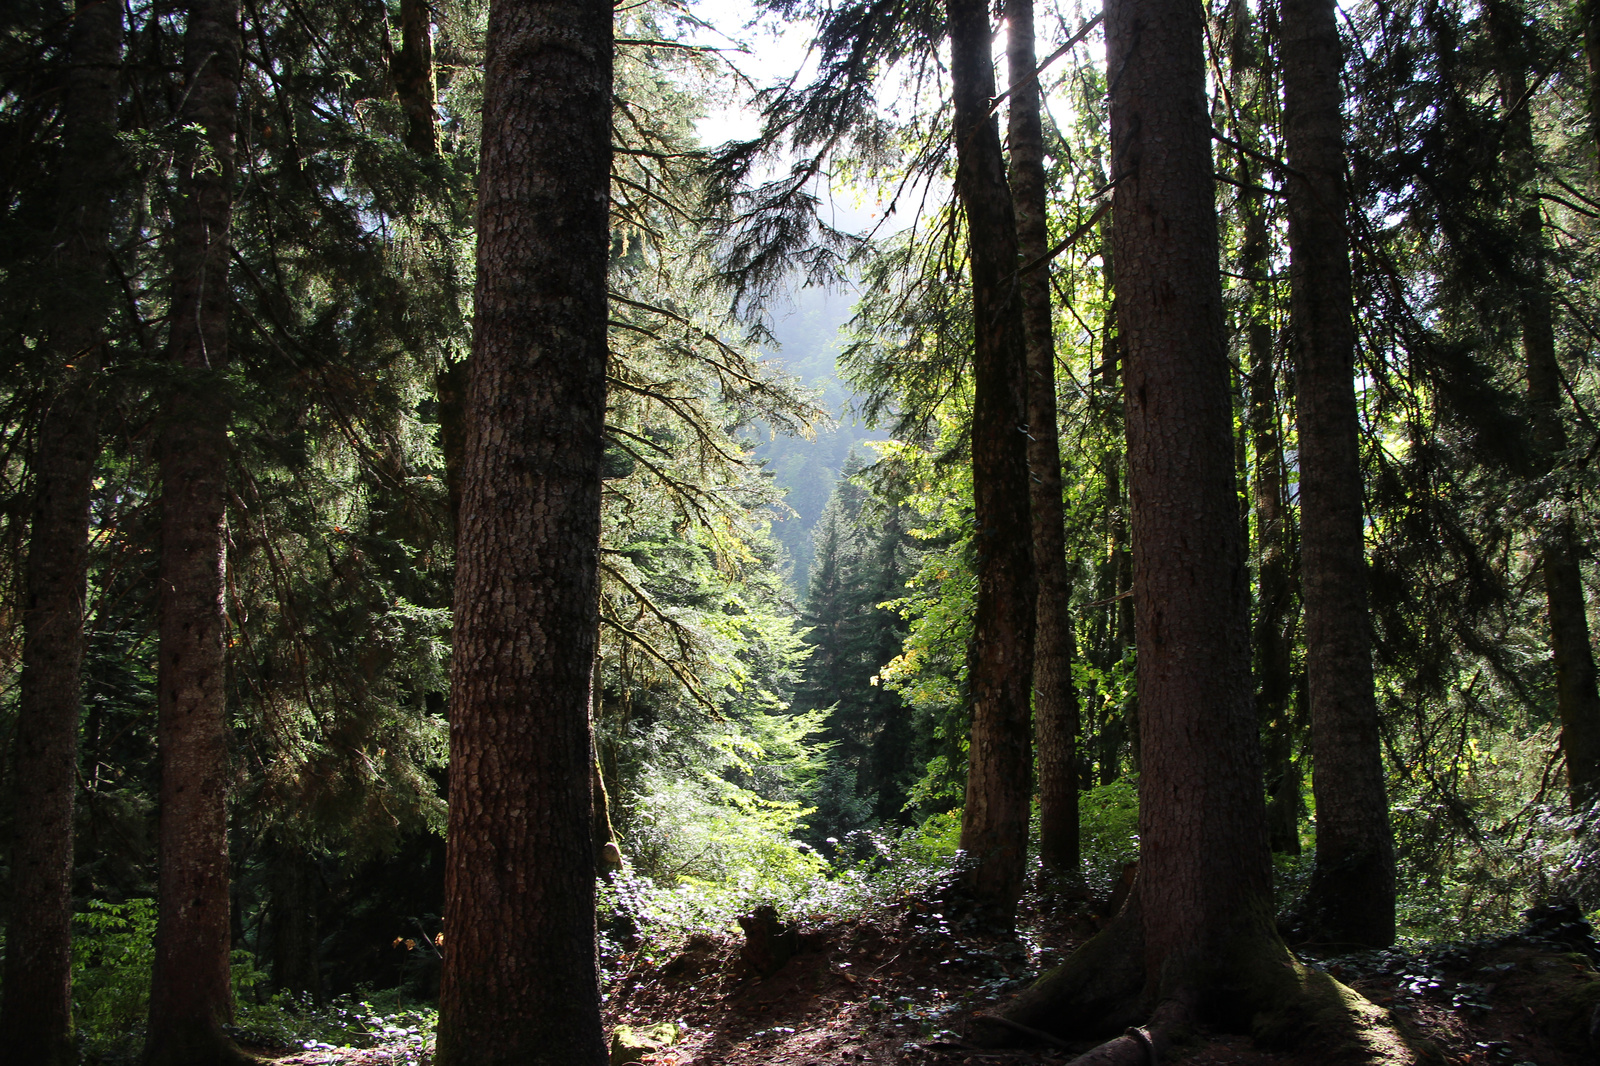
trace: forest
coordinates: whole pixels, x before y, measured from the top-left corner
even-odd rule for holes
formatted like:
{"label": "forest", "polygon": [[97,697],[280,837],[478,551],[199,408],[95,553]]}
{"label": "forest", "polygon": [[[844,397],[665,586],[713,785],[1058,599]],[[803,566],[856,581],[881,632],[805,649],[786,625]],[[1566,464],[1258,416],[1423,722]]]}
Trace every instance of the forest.
{"label": "forest", "polygon": [[0,506],[0,1066],[948,1064],[1583,1066],[1600,1054],[1600,687],[1589,604],[1600,583],[1600,72],[1600,0],[864,0],[8,0],[0,14]]}

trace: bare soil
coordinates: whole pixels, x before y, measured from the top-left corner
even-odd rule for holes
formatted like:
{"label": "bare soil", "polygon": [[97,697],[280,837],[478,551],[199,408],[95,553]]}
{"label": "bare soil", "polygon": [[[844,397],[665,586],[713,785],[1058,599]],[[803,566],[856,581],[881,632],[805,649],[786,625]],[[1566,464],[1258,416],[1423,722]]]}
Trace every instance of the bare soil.
{"label": "bare soil", "polygon": [[[644,954],[626,959],[607,993],[607,1025],[644,1029],[671,1021],[679,1030],[677,1042],[640,1060],[654,1066],[854,1066],[858,1064],[1009,1064],[1066,1062],[1090,1044],[1001,1051],[978,1050],[965,1039],[973,1015],[991,1011],[1098,928],[1087,904],[1059,900],[1038,902],[1016,937],[995,935],[945,913],[938,901],[905,900],[872,917],[801,929],[794,955],[766,976],[742,955],[746,943],[737,935],[695,938],[665,964],[652,965]],[[1317,963],[1395,1015],[1429,1066],[1599,1066],[1600,976],[1586,957],[1537,940],[1514,937],[1491,942],[1370,953]],[[1201,1032],[1163,1062],[1193,1066],[1317,1066],[1322,1060],[1315,1047],[1289,1054],[1256,1049],[1246,1035]],[[379,1047],[362,1051],[303,1052],[274,1060],[281,1066],[427,1066],[428,1057],[412,1048]]]}

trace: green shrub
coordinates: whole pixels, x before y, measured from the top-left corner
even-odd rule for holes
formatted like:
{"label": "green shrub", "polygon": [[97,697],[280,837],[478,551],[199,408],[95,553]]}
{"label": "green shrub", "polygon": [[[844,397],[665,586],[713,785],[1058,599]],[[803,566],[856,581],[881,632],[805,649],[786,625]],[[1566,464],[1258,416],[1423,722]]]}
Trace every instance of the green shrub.
{"label": "green shrub", "polygon": [[1139,848],[1138,827],[1139,807],[1137,777],[1129,776],[1080,794],[1080,836],[1084,881],[1090,891],[1102,896],[1109,895],[1126,863],[1137,861]]}

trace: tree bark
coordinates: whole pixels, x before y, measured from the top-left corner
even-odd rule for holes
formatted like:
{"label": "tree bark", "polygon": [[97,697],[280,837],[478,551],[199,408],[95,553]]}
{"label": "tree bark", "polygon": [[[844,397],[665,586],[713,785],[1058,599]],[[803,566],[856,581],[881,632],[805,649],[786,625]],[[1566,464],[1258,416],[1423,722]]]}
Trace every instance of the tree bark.
{"label": "tree bark", "polygon": [[165,408],[159,450],[162,487],[159,577],[158,740],[161,761],[158,920],[145,1061],[151,1065],[255,1061],[234,1048],[221,1026],[231,1020],[229,863],[226,830],[227,759],[225,725],[225,509],[228,460],[228,413],[222,376],[229,359],[229,261],[241,36],[236,0],[191,0],[185,32],[182,125],[199,127],[203,140],[180,159],[177,203],[173,211],[172,258],[173,295],[168,355],[176,382]]}
{"label": "tree bark", "polygon": [[1280,20],[1285,106],[1284,135],[1289,162],[1288,199],[1292,316],[1300,477],[1301,582],[1304,607],[1316,818],[1316,856],[1305,908],[1313,935],[1354,945],[1385,946],[1394,941],[1394,843],[1389,819],[1371,657],[1371,630],[1367,604],[1358,414],[1353,382],[1355,339],[1345,215],[1348,208],[1342,135],[1342,55],[1332,0],[1284,0]]}
{"label": "tree bark", "polygon": [[1248,594],[1234,477],[1230,377],[1224,342],[1209,115],[1206,107],[1201,5],[1190,0],[1112,0],[1107,11],[1118,319],[1123,349],[1141,736],[1140,886],[1144,972],[1153,999],[1190,998],[1204,1015],[1230,1016],[1259,994],[1254,966],[1240,963],[1275,946],[1259,747],[1249,685]]}
{"label": "tree bark", "polygon": [[978,594],[969,668],[972,721],[961,847],[978,861],[963,883],[1000,925],[1011,927],[1025,878],[1032,772],[1030,695],[1035,623],[1035,596],[1026,445],[1026,359],[1017,283],[1017,229],[996,123],[989,108],[995,92],[990,46],[992,31],[986,0],[948,0],[957,161],[956,185],[967,220],[973,294],[974,344],[974,405],[972,442]]}
{"label": "tree bark", "polygon": [[1079,825],[1076,759],[1079,707],[1072,676],[1074,637],[1070,600],[1072,591],[1065,550],[1065,529],[1055,381],[1055,360],[1049,278],[1046,180],[1043,162],[1044,151],[1032,0],[1007,0],[1006,13],[1008,30],[1010,185],[1016,215],[1018,252],[1023,265],[1039,264],[1018,276],[1027,366],[1027,452],[1037,598],[1033,669],[1033,691],[1040,802],[1039,856],[1046,870],[1076,874],[1079,866]]}
{"label": "tree bark", "polygon": [[1248,597],[1233,459],[1233,406],[1224,337],[1201,5],[1193,0],[1110,0],[1106,15],[1119,325],[1123,342],[1142,745],[1139,875],[1127,904],[1110,925],[1009,1006],[1006,1019],[1056,1034],[1087,1035],[1148,1017],[1153,1031],[1144,1039],[1115,1038],[1080,1062],[1146,1063],[1172,1027],[1191,1021],[1252,1030],[1264,1041],[1315,1046],[1328,1060],[1401,1063],[1412,1056],[1378,1009],[1292,958],[1275,933],[1258,738],[1249,678]]}
{"label": "tree bark", "polygon": [[119,166],[116,133],[117,84],[123,37],[120,8],[107,0],[79,0],[69,47],[70,66],[60,118],[63,140],[61,207],[55,235],[47,346],[54,386],[31,463],[36,484],[24,576],[23,657],[13,768],[16,806],[3,992],[0,996],[0,1063],[59,1066],[77,1061],[72,1035],[70,957],[71,883],[89,515],[92,474],[98,448],[96,389],[109,307],[109,239]]}
{"label": "tree bark", "polygon": [[[1498,86],[1507,121],[1506,153],[1520,193],[1518,224],[1524,244],[1518,295],[1529,407],[1532,412],[1535,477],[1551,478],[1558,472],[1558,457],[1570,446],[1561,412],[1564,405],[1545,260],[1547,248],[1536,186],[1537,174],[1526,82],[1525,13],[1520,4],[1499,0],[1489,5],[1489,23],[1497,58]],[[1580,548],[1569,492],[1557,482],[1550,491],[1556,517],[1540,538],[1540,564],[1545,588],[1562,748],[1567,763],[1570,804],[1575,811],[1586,810],[1600,798],[1600,688],[1588,623],[1586,600],[1578,561]]]}
{"label": "tree bark", "polygon": [[436,1062],[442,1065],[604,1064],[595,938],[590,692],[597,628],[599,526],[604,439],[613,6],[593,0],[493,0],[489,19],[479,200],[475,334],[468,390],[468,422],[457,545],[451,696],[451,762],[443,976]]}
{"label": "tree bark", "polygon": [[400,10],[402,47],[391,59],[391,74],[407,120],[407,131],[404,139],[408,148],[423,156],[432,157],[438,154],[436,106],[436,86],[433,59],[431,9],[426,0],[401,0]]}

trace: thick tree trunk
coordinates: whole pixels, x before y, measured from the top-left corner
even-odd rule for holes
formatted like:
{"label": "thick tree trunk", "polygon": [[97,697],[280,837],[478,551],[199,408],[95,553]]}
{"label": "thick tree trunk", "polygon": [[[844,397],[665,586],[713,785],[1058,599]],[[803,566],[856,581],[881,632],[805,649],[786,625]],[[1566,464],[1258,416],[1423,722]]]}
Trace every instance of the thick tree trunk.
{"label": "thick tree trunk", "polygon": [[192,0],[186,14],[182,121],[203,129],[204,147],[182,159],[172,235],[173,292],[169,347],[176,382],[166,406],[159,448],[162,494],[159,590],[158,740],[161,756],[158,923],[145,1060],[150,1065],[254,1061],[236,1050],[220,1026],[231,1020],[229,863],[226,830],[227,757],[225,727],[224,583],[228,416],[219,378],[229,359],[228,341],[230,229],[240,68],[240,32],[236,0]]}
{"label": "thick tree trunk", "polygon": [[402,48],[390,59],[391,75],[407,119],[406,146],[418,154],[430,157],[438,154],[436,106],[436,86],[433,59],[431,9],[426,0],[401,0],[400,12]]}
{"label": "thick tree trunk", "polygon": [[[1518,222],[1525,245],[1519,296],[1528,403],[1532,411],[1535,476],[1549,477],[1556,472],[1557,457],[1569,446],[1562,414],[1564,405],[1545,262],[1546,244],[1535,182],[1537,178],[1526,78],[1525,13],[1520,4],[1501,0],[1489,5],[1489,24],[1495,47],[1502,107],[1507,109],[1506,153],[1522,193]],[[1540,564],[1545,587],[1562,747],[1568,767],[1570,803],[1575,810],[1586,809],[1600,799],[1600,690],[1588,623],[1585,593],[1578,563],[1579,545],[1569,493],[1559,484],[1552,490],[1557,518],[1542,535]]]}
{"label": "thick tree trunk", "polygon": [[1378,1009],[1292,958],[1275,934],[1257,729],[1249,685],[1248,587],[1234,478],[1230,373],[1225,351],[1202,35],[1204,8],[1193,0],[1111,0],[1106,22],[1115,190],[1118,314],[1124,350],[1143,760],[1140,782],[1140,866],[1138,883],[1118,918],[1007,1008],[1009,1021],[1063,1035],[1102,1033],[1148,1017],[1150,1033],[1113,1038],[1079,1062],[1148,1064],[1173,1027],[1195,1021],[1251,1029],[1266,1042],[1315,1046],[1328,1061],[1401,1062],[1411,1058]]}
{"label": "thick tree trunk", "polygon": [[451,762],[443,981],[436,1061],[444,1066],[600,1065],[608,1059],[601,1024],[595,937],[590,692],[597,629],[599,522],[604,449],[612,5],[591,0],[493,0],[489,19],[478,225],[477,316],[468,392],[469,417],[458,530],[451,698]]}
{"label": "thick tree trunk", "polygon": [[1028,464],[1037,598],[1033,670],[1033,690],[1040,801],[1040,859],[1047,870],[1076,874],[1079,864],[1079,827],[1076,755],[1079,709],[1072,676],[1074,637],[1070,601],[1072,589],[1065,552],[1065,531],[1055,381],[1055,362],[1050,295],[1043,140],[1032,0],[1007,0],[1006,15],[1008,29],[1010,184],[1017,222],[1018,252],[1023,265],[1039,264],[1018,277],[1027,365]]}
{"label": "thick tree trunk", "polygon": [[123,37],[120,8],[107,0],[80,0],[70,43],[70,68],[60,117],[64,141],[60,216],[55,237],[54,290],[49,302],[48,350],[55,384],[32,461],[36,485],[24,577],[23,658],[13,767],[16,805],[3,991],[0,995],[0,1063],[54,1066],[77,1062],[72,1036],[70,965],[71,882],[89,509],[93,467],[98,449],[96,390],[109,298],[109,242],[118,166],[116,134],[117,79]]}
{"label": "thick tree trunk", "polygon": [[1363,496],[1353,375],[1355,339],[1346,226],[1340,43],[1332,0],[1284,0],[1280,22],[1285,102],[1285,142],[1292,171],[1287,186],[1300,477],[1301,583],[1303,592],[1316,816],[1316,856],[1305,912],[1314,935],[1343,943],[1380,947],[1393,942],[1395,884],[1393,835],[1389,820],[1372,666],[1364,551]]}
{"label": "thick tree trunk", "polygon": [[974,408],[972,442],[978,587],[974,640],[968,662],[973,717],[961,847],[978,862],[964,883],[1000,924],[1010,925],[1024,883],[1031,790],[1030,694],[1035,623],[1035,597],[1026,446],[1026,360],[1017,283],[1017,229],[996,125],[989,108],[995,93],[990,46],[992,31],[986,0],[948,0],[958,170],[956,184],[967,219],[974,302]]}
{"label": "thick tree trunk", "polygon": [[1108,69],[1112,72],[1111,119],[1119,332],[1123,344],[1141,731],[1140,887],[1145,981],[1152,998],[1191,1000],[1202,1013],[1231,1017],[1258,996],[1256,958],[1275,946],[1258,736],[1250,695],[1247,575],[1240,538],[1232,452],[1232,402],[1224,341],[1209,117],[1206,105],[1201,6],[1188,0],[1113,0],[1107,11]]}

